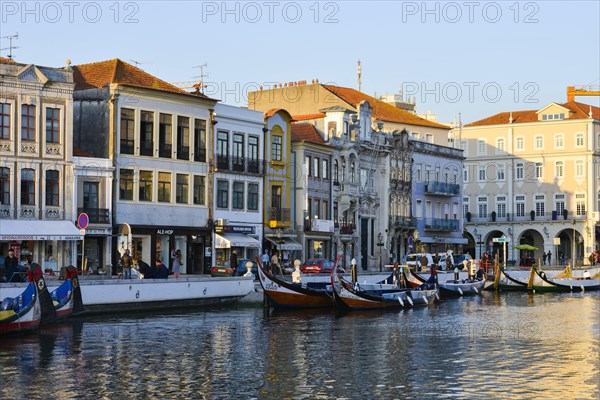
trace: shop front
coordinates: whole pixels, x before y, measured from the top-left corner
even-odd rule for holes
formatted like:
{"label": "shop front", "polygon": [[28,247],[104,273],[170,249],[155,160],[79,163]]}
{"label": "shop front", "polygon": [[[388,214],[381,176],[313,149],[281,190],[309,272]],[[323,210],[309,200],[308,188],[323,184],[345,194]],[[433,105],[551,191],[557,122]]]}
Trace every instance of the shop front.
{"label": "shop front", "polygon": [[71,221],[11,220],[1,220],[0,225],[0,255],[3,257],[7,255],[9,249],[13,249],[22,265],[28,256],[32,257],[33,261],[41,265],[44,270],[48,269],[58,273],[62,266],[75,265],[76,258],[77,243],[82,240],[83,235]]}
{"label": "shop front", "polygon": [[[119,265],[119,259],[127,248],[134,260],[142,260],[152,266],[158,259],[171,270],[177,249],[182,253],[183,265],[180,274],[209,274],[211,263],[211,251],[205,251],[211,248],[210,230],[206,228],[180,227],[167,227],[145,226],[123,224],[116,238],[114,267]],[[118,268],[113,268],[113,273],[117,272]]]}
{"label": "shop front", "polygon": [[230,266],[231,255],[235,250],[238,261],[243,259],[252,260],[259,256],[261,247],[259,237],[256,232],[256,227],[252,226],[240,226],[229,225],[225,226],[219,226],[215,227],[215,265],[226,265],[235,268],[236,266]]}

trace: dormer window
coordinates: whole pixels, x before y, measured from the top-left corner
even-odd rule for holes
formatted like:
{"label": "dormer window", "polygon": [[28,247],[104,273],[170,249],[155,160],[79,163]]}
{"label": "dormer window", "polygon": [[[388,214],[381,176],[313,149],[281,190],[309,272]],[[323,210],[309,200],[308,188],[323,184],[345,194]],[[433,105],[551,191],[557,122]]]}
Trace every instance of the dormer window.
{"label": "dormer window", "polygon": [[546,114],[542,115],[542,120],[562,120],[565,118],[565,114],[563,113],[557,113],[553,114]]}

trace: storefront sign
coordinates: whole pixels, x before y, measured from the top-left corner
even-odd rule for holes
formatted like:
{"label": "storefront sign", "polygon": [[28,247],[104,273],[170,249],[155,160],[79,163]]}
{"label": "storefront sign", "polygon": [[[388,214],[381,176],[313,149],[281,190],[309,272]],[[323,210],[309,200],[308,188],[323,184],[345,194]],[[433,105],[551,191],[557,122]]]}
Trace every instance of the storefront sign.
{"label": "storefront sign", "polygon": [[316,218],[312,220],[312,231],[319,232],[328,232],[333,233],[334,231],[334,221],[330,220],[317,219]]}
{"label": "storefront sign", "polygon": [[173,234],[173,230],[159,229],[158,229],[156,233],[159,235],[171,235]]}
{"label": "storefront sign", "polygon": [[83,236],[75,236],[65,235],[61,236],[33,235],[0,235],[0,240],[7,241],[9,240],[14,241],[40,241],[47,240],[52,241],[54,240],[59,241],[82,240]]}
{"label": "storefront sign", "polygon": [[242,226],[229,225],[225,226],[219,226],[215,227],[215,232],[218,233],[234,233],[251,234],[255,234],[255,230],[256,228],[252,226]]}
{"label": "storefront sign", "polygon": [[112,230],[109,228],[107,229],[86,229],[86,235],[110,235],[112,234]]}

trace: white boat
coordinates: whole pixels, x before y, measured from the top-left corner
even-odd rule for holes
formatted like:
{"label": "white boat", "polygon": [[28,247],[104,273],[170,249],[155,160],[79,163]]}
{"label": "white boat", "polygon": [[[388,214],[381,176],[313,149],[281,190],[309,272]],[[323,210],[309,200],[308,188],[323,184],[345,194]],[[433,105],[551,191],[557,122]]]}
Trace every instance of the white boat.
{"label": "white boat", "polygon": [[[83,305],[83,313],[96,313],[130,311],[136,310],[145,311],[232,303],[254,291],[254,283],[252,277],[196,277],[173,279],[87,279],[83,277],[80,281],[81,292]],[[0,297],[16,297],[27,284],[2,283],[0,287]]]}

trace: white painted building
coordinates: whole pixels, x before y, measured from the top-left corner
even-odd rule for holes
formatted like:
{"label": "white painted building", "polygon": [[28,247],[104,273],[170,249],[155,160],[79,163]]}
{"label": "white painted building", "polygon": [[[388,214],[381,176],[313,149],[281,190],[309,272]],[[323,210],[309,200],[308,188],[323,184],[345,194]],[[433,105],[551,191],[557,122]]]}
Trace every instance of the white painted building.
{"label": "white painted building", "polygon": [[9,247],[15,249],[17,256],[23,261],[25,257],[30,256],[45,269],[57,271],[62,267],[76,262],[76,241],[82,238],[74,223],[74,211],[73,194],[70,188],[73,178],[72,145],[73,76],[69,60],[64,68],[55,68],[17,63],[0,57],[0,257],[6,256]]}
{"label": "white painted building", "polygon": [[195,274],[207,273],[211,263],[212,227],[210,223],[211,173],[209,168],[213,118],[212,111],[217,101],[200,94],[188,93],[118,59],[75,66],[76,133],[75,146],[95,157],[110,158],[116,170],[113,191],[113,229],[119,233],[113,245],[113,266],[117,265],[119,256],[128,248],[134,258],[150,263],[160,259],[167,266],[171,266],[175,250],[180,250],[183,257],[182,273]]}
{"label": "white painted building", "polygon": [[214,191],[213,195],[215,229],[214,234],[213,264],[229,265],[230,258],[232,251],[236,251],[238,260],[247,259],[254,260],[261,252],[263,241],[263,197],[264,153],[264,131],[265,125],[263,113],[242,108],[218,103],[215,107],[216,120],[214,144]]}

